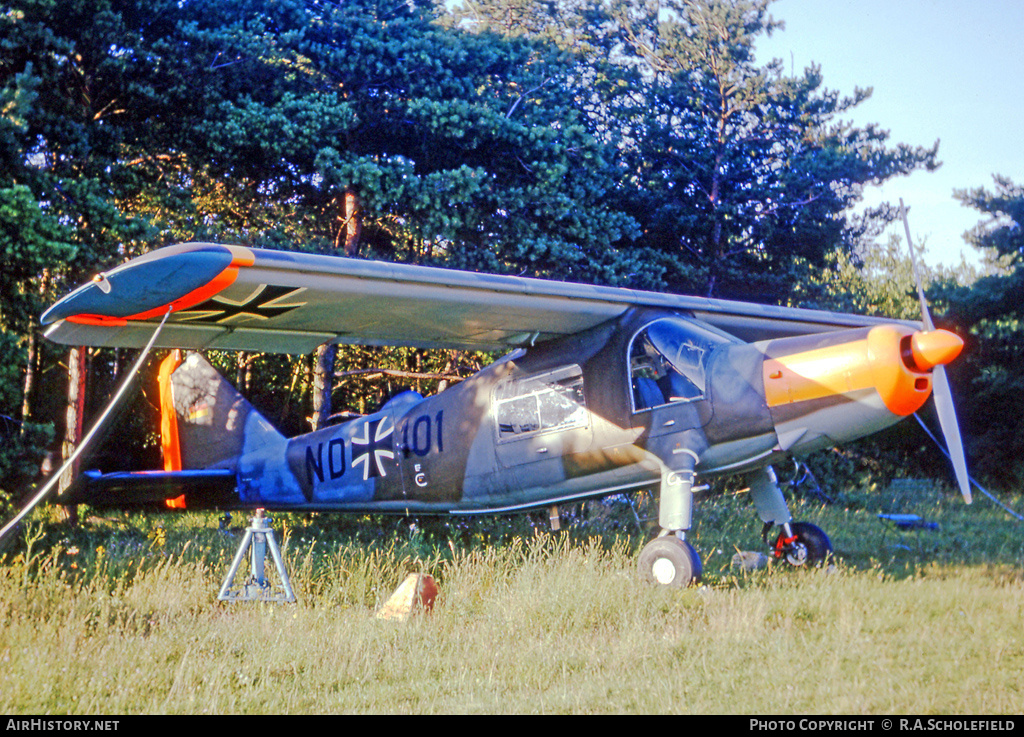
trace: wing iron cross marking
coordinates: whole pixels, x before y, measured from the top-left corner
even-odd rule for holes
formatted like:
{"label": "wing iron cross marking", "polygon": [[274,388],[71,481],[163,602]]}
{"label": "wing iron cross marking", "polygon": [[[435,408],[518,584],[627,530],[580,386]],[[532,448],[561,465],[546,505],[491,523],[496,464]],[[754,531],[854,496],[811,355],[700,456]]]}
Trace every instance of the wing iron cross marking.
{"label": "wing iron cross marking", "polygon": [[190,309],[179,312],[178,316],[181,321],[221,324],[245,322],[268,319],[279,316],[306,304],[306,302],[287,302],[290,298],[304,291],[305,287],[296,288],[266,285],[259,285],[254,291],[240,300],[232,300],[220,295],[215,296]]}

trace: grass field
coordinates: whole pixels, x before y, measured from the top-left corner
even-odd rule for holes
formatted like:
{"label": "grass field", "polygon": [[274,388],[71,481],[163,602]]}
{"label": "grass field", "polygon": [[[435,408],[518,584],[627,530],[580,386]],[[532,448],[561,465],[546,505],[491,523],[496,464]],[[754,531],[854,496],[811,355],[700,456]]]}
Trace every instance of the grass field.
{"label": "grass field", "polygon": [[[744,574],[730,564],[735,549],[760,550],[760,525],[744,496],[700,499],[693,542],[705,559],[704,585],[684,590],[661,590],[638,583],[634,562],[643,537],[622,511],[596,516],[593,509],[575,508],[568,531],[555,535],[532,527],[527,517],[459,524],[395,519],[280,516],[275,522],[299,602],[291,605],[217,602],[216,596],[241,537],[218,530],[217,515],[95,513],[75,529],[49,521],[45,510],[26,526],[0,566],[0,712],[8,714],[273,713],[476,713],[1019,714],[1023,709],[1024,525],[982,498],[968,508],[949,492],[927,485],[848,495],[838,505],[795,501],[793,514],[828,530],[839,558],[835,568],[799,570],[780,565]],[[374,612],[410,570],[431,573],[441,590],[434,612],[403,622],[376,620]],[[879,511],[913,512],[941,528],[900,533],[877,520]]]}

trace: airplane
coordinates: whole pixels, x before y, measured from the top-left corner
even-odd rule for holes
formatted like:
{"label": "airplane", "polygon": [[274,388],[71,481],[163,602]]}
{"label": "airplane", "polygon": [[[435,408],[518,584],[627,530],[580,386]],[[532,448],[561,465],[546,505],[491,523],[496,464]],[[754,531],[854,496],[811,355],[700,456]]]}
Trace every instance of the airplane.
{"label": "airplane", "polygon": [[[160,248],[102,273],[58,301],[42,317],[48,339],[68,345],[140,348],[148,344],[173,349],[159,368],[163,470],[123,473],[87,472],[79,491],[60,502],[105,505],[165,501],[171,507],[451,515],[517,512],[645,489],[657,491],[659,533],[638,554],[639,576],[657,585],[684,586],[701,580],[702,560],[686,536],[692,525],[696,480],[743,473],[765,531],[779,529],[770,552],[794,565],[821,564],[834,550],[826,533],[811,523],[793,520],[773,468],[780,461],[872,434],[919,410],[934,392],[949,445],[966,472],[943,367],[957,357],[964,343],[956,334],[927,324],[829,312],[313,254],[206,243],[189,243]],[[482,371],[429,398],[407,390],[374,412],[289,439],[277,431],[200,354],[209,349],[305,353],[329,343],[509,351]]]}

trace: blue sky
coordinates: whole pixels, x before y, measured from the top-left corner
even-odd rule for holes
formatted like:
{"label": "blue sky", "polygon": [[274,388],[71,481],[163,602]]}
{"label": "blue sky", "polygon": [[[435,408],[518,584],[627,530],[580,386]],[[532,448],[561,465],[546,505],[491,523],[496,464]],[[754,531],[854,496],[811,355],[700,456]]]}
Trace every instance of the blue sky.
{"label": "blue sky", "polygon": [[919,172],[866,192],[867,203],[905,199],[914,240],[927,243],[926,262],[956,266],[962,252],[972,261],[977,253],[963,242],[962,233],[978,223],[982,214],[963,206],[951,196],[954,189],[992,188],[992,174],[1004,174],[1019,184],[1024,183],[1024,0],[778,0],[769,7],[773,16],[786,22],[786,29],[757,43],[758,61],[779,58],[798,72],[813,62],[821,65],[825,86],[850,95],[856,87],[873,87],[873,96],[847,115],[856,124],[876,123],[892,132],[890,141],[927,146],[940,138],[939,159],[943,164],[936,172]]}

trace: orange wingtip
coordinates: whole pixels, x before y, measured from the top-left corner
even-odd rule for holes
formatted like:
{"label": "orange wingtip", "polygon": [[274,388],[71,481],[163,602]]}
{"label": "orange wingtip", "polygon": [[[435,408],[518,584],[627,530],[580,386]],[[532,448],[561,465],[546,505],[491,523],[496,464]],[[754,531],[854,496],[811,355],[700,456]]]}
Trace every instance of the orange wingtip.
{"label": "orange wingtip", "polygon": [[75,315],[64,318],[69,322],[78,324],[104,326],[107,327],[117,327],[127,325],[127,319],[98,315],[92,315],[86,314],[84,315]]}
{"label": "orange wingtip", "polygon": [[241,267],[252,266],[255,262],[255,255],[250,248],[238,246],[223,246],[232,254],[232,261],[220,273],[204,285],[166,304],[124,317],[118,317],[90,314],[75,315],[65,318],[70,322],[74,323],[107,327],[119,327],[127,325],[129,321],[142,321],[154,318],[160,318],[169,311],[175,312],[188,309],[213,297],[233,284]]}

